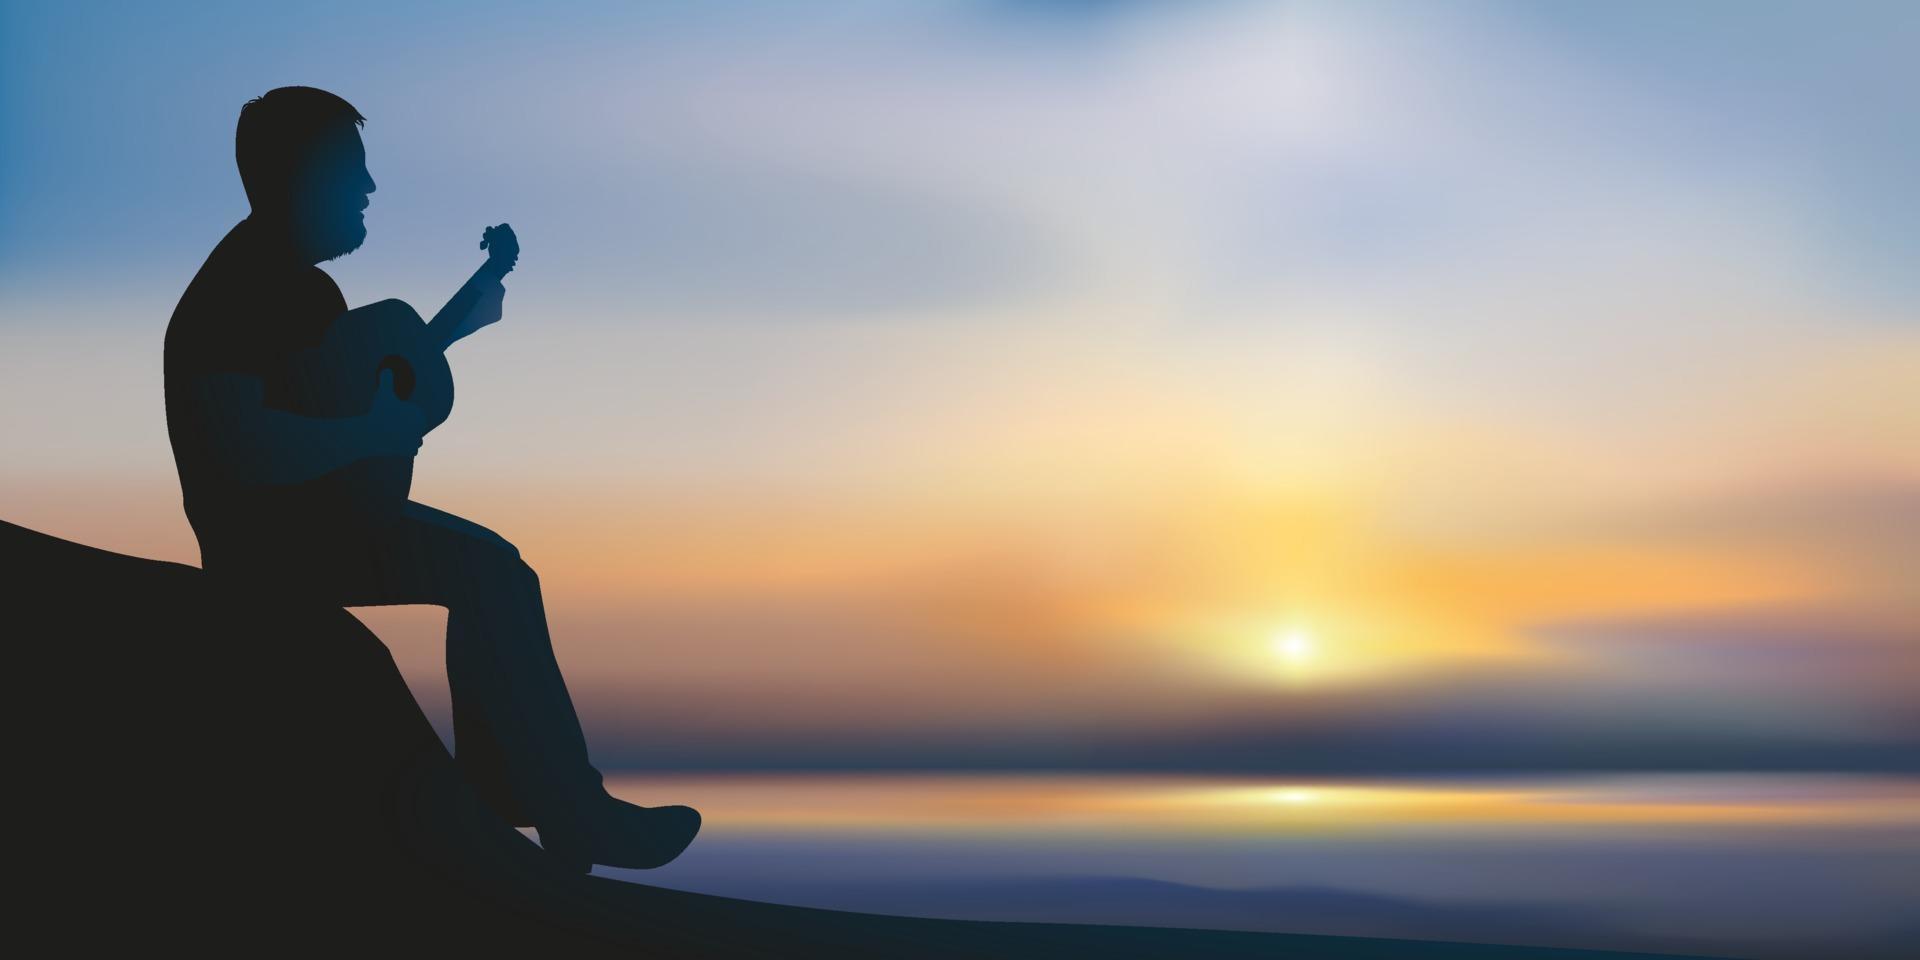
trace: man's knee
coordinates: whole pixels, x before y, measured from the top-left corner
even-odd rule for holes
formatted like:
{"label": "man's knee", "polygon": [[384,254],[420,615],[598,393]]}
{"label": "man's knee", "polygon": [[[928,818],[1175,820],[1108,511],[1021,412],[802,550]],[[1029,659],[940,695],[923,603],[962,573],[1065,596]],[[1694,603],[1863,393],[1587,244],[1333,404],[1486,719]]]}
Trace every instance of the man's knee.
{"label": "man's knee", "polygon": [[479,549],[497,558],[501,562],[511,566],[525,566],[521,554],[516,545],[498,534],[477,524],[471,524],[469,528],[460,531]]}
{"label": "man's knee", "polygon": [[511,588],[515,593],[538,592],[539,580],[537,572],[520,554],[514,545],[502,538],[497,538],[481,547],[491,555],[487,566],[501,581],[501,586]]}
{"label": "man's knee", "polygon": [[418,521],[453,532],[490,547],[513,560],[519,560],[520,554],[516,546],[501,535],[482,525],[458,516],[410,500],[404,509],[409,516]]}
{"label": "man's knee", "polygon": [[460,571],[456,583],[449,584],[449,610],[456,607],[474,612],[518,608],[538,603],[540,596],[538,575],[529,564],[503,546],[471,540],[464,544],[465,557],[457,564]]}
{"label": "man's knee", "polygon": [[492,549],[502,554],[511,565],[523,567],[527,566],[516,546],[504,538],[494,534],[491,538],[482,540]]}
{"label": "man's knee", "polygon": [[470,541],[470,549],[478,551],[484,559],[480,565],[487,571],[486,579],[497,582],[500,587],[517,590],[538,589],[538,574],[521,556],[514,545],[503,539]]}

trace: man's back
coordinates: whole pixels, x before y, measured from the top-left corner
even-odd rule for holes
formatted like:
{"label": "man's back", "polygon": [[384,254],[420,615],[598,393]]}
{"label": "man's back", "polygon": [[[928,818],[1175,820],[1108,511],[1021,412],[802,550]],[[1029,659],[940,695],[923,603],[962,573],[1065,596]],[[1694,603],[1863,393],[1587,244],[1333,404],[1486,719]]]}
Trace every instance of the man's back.
{"label": "man's back", "polygon": [[339,288],[323,270],[301,261],[250,218],[237,223],[217,245],[182,295],[167,328],[164,357],[167,422],[187,514],[202,542],[307,525],[324,514],[330,498],[327,477],[298,484],[270,485],[242,482],[217,458],[214,433],[225,411],[207,403],[204,377],[233,373],[259,379],[266,406],[291,410],[287,360],[296,352],[318,344],[335,318],[348,309]]}

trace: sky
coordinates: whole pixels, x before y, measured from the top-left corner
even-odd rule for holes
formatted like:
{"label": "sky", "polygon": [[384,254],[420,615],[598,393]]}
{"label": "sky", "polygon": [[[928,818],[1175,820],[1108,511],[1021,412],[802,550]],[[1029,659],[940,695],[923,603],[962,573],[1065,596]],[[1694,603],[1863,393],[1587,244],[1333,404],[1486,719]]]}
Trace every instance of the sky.
{"label": "sky", "polygon": [[[160,349],[168,314],[208,251],[247,210],[231,154],[239,105],[277,85],[319,85],[356,105],[375,183],[364,247],[325,266],[354,305],[400,296],[430,314],[480,263],[480,228],[509,221],[522,242],[501,323],[451,349],[459,403],[420,451],[413,496],[498,530],[540,571],[558,655],[602,767],[1066,767],[1365,770],[1595,767],[1913,769],[1920,749],[1920,389],[1920,130],[1920,9],[1906,4],[904,2],[827,4],[0,4],[0,518],[110,550],[194,563],[161,411]],[[364,610],[432,712],[446,710],[438,610]]]}

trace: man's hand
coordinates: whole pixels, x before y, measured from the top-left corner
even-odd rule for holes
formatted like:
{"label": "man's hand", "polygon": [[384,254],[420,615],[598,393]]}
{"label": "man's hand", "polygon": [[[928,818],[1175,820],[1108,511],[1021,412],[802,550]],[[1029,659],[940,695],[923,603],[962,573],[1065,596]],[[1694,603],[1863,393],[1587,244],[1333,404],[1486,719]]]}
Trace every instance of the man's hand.
{"label": "man's hand", "polygon": [[394,387],[392,370],[382,369],[379,375],[379,381],[370,410],[363,419],[367,432],[366,455],[411,457],[420,449],[426,426],[426,414],[419,406],[398,398]]}

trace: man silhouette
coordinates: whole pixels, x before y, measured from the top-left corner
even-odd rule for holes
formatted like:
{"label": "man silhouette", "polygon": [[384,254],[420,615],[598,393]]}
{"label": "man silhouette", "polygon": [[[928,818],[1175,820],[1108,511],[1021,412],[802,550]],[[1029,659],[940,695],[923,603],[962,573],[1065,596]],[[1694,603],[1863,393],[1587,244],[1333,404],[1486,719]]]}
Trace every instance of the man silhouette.
{"label": "man silhouette", "polygon": [[[397,457],[409,469],[427,425],[422,409],[397,397],[387,373],[364,415],[312,417],[297,410],[292,357],[319,344],[336,319],[349,312],[338,286],[317,264],[351,252],[366,239],[363,214],[375,185],[366,167],[359,112],[334,94],[308,87],[281,87],[243,105],[236,130],[236,158],[251,210],[216,246],[181,297],[167,330],[164,352],[166,415],[186,512],[200,544],[205,571],[253,589],[342,605],[431,604],[447,608],[446,661],[452,697],[457,763],[482,796],[513,825],[537,827],[542,846],[569,868],[585,873],[594,864],[642,868],[664,865],[686,848],[700,827],[699,813],[686,806],[642,807],[612,798],[590,762],[579,723],[552,651],[537,575],[510,542],[482,526],[409,500],[397,514],[369,511],[347,491],[353,465]],[[457,338],[499,319],[504,288],[493,278],[476,298],[456,296],[439,317]]]}

